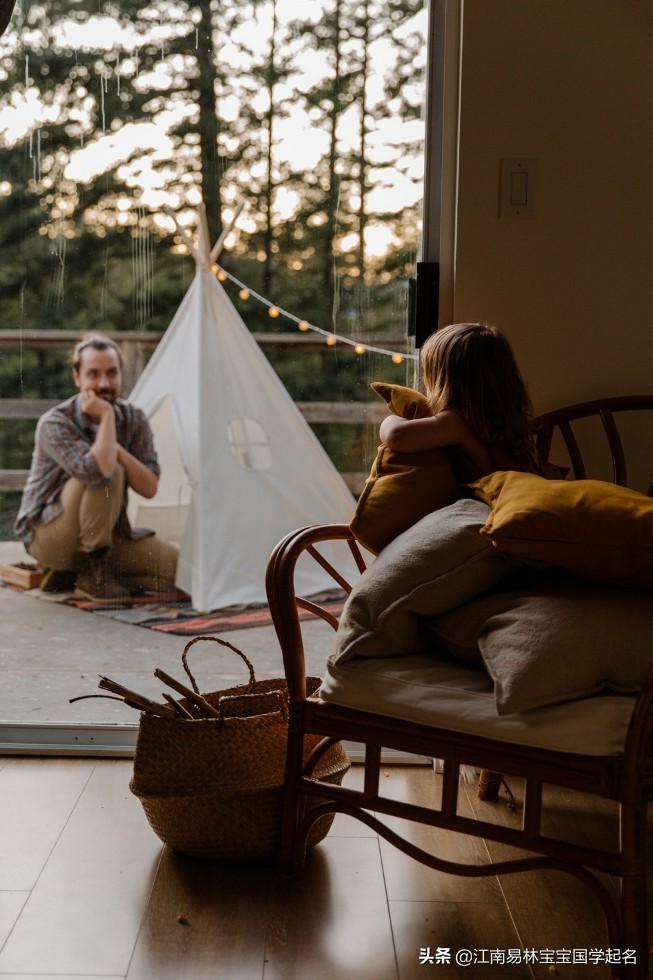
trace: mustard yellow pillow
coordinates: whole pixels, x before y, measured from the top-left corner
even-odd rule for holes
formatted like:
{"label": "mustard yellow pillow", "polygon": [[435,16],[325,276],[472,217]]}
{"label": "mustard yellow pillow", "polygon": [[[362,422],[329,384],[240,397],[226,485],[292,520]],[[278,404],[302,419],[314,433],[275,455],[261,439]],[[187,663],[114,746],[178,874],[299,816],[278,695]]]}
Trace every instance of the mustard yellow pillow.
{"label": "mustard yellow pillow", "polygon": [[[351,525],[355,538],[376,555],[396,537],[430,513],[455,501],[459,496],[459,488],[446,450],[442,449],[410,454],[392,451],[381,445],[358,503]],[[431,414],[426,397],[415,390],[398,385],[375,382],[370,387],[386,401],[391,412],[407,419],[426,417]]]}
{"label": "mustard yellow pillow", "polygon": [[381,399],[385,401],[391,413],[406,419],[413,419],[429,417],[432,413],[425,395],[414,389],[396,384],[381,382],[371,382],[370,387]]}
{"label": "mustard yellow pillow", "polygon": [[523,558],[539,560],[564,569],[580,578],[637,587],[653,587],[653,499],[633,490],[598,480],[548,480],[533,474],[500,470],[470,484],[476,496],[491,507],[492,511],[481,533],[487,535],[498,550]]}

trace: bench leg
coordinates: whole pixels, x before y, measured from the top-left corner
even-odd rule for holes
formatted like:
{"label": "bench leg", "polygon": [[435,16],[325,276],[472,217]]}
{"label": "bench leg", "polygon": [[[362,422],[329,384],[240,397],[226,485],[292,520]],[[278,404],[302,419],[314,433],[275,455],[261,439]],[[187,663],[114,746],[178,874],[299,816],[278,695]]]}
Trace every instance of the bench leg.
{"label": "bench leg", "polygon": [[285,779],[282,798],[282,813],[280,833],[277,854],[277,866],[280,873],[288,875],[300,872],[303,868],[305,861],[305,845],[300,845],[298,830],[305,811],[305,797],[298,788],[303,769],[303,733],[299,724],[295,723],[291,720],[289,726]]}
{"label": "bench leg", "polygon": [[622,803],[620,811],[620,840],[624,861],[624,873],[621,883],[622,948],[637,949],[637,965],[624,968],[623,976],[637,980],[648,980],[649,956],[647,902],[646,871],[646,802],[638,801],[634,803]]}

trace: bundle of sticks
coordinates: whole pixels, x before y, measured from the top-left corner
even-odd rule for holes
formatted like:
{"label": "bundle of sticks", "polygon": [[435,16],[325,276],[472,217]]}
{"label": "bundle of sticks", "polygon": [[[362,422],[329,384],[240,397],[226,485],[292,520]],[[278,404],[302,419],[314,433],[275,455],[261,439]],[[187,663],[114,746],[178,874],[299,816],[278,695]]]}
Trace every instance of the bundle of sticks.
{"label": "bundle of sticks", "polygon": [[110,691],[112,695],[84,695],[70,699],[70,703],[89,698],[104,697],[121,701],[129,706],[147,714],[163,717],[175,717],[190,720],[212,718],[219,718],[221,714],[204,697],[157,667],[153,675],[185,699],[185,705],[167,692],[161,694],[166,704],[160,704],[143,695],[129,689],[105,676],[100,675],[99,688]]}

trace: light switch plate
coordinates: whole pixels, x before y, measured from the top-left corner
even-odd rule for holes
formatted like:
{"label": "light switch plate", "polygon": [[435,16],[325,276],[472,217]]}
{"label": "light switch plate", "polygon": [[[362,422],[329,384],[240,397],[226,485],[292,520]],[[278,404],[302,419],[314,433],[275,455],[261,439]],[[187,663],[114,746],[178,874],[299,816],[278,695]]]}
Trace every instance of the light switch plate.
{"label": "light switch plate", "polygon": [[535,158],[505,158],[500,160],[499,217],[533,217],[534,211],[536,164]]}

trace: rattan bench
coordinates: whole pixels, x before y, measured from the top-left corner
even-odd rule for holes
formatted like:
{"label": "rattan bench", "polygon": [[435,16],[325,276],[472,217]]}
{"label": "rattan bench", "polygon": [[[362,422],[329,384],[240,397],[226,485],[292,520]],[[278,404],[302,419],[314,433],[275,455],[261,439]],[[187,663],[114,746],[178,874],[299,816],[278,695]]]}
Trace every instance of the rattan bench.
{"label": "rattan bench", "polygon": [[[306,838],[312,823],[325,813],[337,812],[356,817],[413,858],[437,870],[465,876],[499,875],[538,869],[564,870],[584,882],[599,900],[605,917],[609,946],[637,949],[637,965],[612,967],[613,975],[644,980],[649,974],[645,862],[647,802],[653,791],[653,668],[638,697],[622,699],[627,710],[616,743],[601,755],[579,742],[573,752],[507,738],[499,730],[469,730],[363,710],[348,702],[347,691],[336,692],[331,699],[306,697],[305,661],[298,607],[310,608],[336,629],[337,621],[329,611],[294,595],[294,565],[305,552],[331,571],[335,581],[348,592],[351,586],[319,553],[320,542],[341,540],[351,553],[361,573],[366,563],[348,526],[342,525],[308,527],[291,533],[276,547],[268,565],[267,586],[270,608],[282,650],[290,698],[289,734],[283,821],[278,849],[279,867],[284,872],[297,872],[303,867]],[[598,850],[545,835],[542,830],[544,784],[570,788],[618,802],[620,813],[619,842],[617,851]],[[574,478],[586,477],[584,461],[571,423],[594,415],[600,419],[612,457],[614,482],[627,484],[625,456],[614,414],[653,409],[653,396],[632,396],[583,403],[543,415],[533,423],[540,458],[547,459],[556,427],[566,445]],[[464,765],[495,770],[523,778],[525,790],[521,828],[512,828],[458,814],[460,767]],[[379,819],[385,814],[511,845],[529,852],[530,856],[480,865],[469,865],[443,860],[400,837]],[[385,798],[379,785],[382,747],[444,760],[441,804],[438,810]],[[341,738],[365,745],[364,781],[362,790],[326,785],[310,777],[321,752]],[[302,766],[302,743],[307,732],[324,736],[306,765]],[[620,901],[616,903],[596,872],[606,872],[620,879]],[[318,795],[325,799],[305,817],[305,799]],[[599,709],[599,697],[586,699],[585,709]]]}

